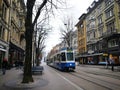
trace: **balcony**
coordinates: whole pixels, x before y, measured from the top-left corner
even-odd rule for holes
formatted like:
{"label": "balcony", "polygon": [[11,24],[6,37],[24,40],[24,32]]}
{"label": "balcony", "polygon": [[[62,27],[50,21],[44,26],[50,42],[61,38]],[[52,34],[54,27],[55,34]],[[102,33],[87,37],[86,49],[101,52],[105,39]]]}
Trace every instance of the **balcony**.
{"label": "balcony", "polygon": [[92,22],[96,20],[94,17],[91,17],[89,20],[89,22]]}
{"label": "balcony", "polygon": [[105,38],[110,37],[114,35],[118,34],[117,31],[117,29],[112,29],[114,30],[108,30],[102,34],[102,37]]}
{"label": "balcony", "polygon": [[91,39],[87,41],[87,45],[93,44],[97,43],[97,40],[95,39]]}

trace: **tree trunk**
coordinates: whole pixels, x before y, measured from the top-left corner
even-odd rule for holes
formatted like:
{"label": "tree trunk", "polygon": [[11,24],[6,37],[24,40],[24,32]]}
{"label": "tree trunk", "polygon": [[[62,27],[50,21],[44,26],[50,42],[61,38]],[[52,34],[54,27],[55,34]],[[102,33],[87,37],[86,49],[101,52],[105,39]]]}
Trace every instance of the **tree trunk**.
{"label": "tree trunk", "polygon": [[34,27],[32,23],[32,11],[33,7],[30,5],[32,5],[28,0],[27,2],[27,12],[25,20],[25,34],[26,44],[25,57],[24,70],[23,79],[22,83],[26,83],[33,82],[34,81],[32,75],[32,69],[31,71],[32,67],[32,40]]}
{"label": "tree trunk", "polygon": [[35,23],[36,23],[42,9],[46,4],[48,0],[43,0],[43,1],[38,9],[37,13],[34,20],[33,19],[33,24],[32,21],[33,7],[35,3],[36,0],[27,0],[27,4],[26,5],[27,7],[27,11],[25,21],[25,32],[26,46],[25,61],[24,66],[24,70],[23,79],[22,83],[26,83],[33,82],[34,81],[32,75],[32,69],[31,71],[32,67],[32,40],[34,28]]}
{"label": "tree trunk", "polygon": [[31,68],[32,70],[32,27],[30,28],[26,28],[26,48],[25,59],[24,70],[24,74],[22,83],[26,83],[33,82],[32,73]]}
{"label": "tree trunk", "polygon": [[[30,33],[30,37],[26,38],[26,48],[25,61],[24,70],[24,74],[22,83],[26,83],[33,82],[34,81],[32,77],[32,70],[31,72],[32,66],[32,38],[30,38],[31,36],[30,32],[29,35]],[[27,37],[27,36],[26,35],[26,37]]]}
{"label": "tree trunk", "polygon": [[39,49],[37,47],[36,58],[36,66],[39,66]]}

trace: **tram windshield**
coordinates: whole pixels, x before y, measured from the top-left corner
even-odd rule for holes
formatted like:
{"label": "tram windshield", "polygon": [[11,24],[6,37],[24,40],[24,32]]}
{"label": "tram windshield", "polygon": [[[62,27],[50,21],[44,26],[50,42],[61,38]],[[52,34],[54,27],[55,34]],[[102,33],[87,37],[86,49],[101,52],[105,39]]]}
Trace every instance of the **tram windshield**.
{"label": "tram windshield", "polygon": [[69,61],[73,61],[74,60],[73,55],[73,53],[72,52],[68,52],[67,55],[67,60]]}

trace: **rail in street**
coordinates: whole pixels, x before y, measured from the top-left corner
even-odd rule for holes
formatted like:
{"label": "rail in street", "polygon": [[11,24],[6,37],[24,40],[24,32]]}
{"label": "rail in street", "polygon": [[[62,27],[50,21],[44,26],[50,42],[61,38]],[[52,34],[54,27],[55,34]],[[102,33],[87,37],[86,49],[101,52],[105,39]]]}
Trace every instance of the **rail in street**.
{"label": "rail in street", "polygon": [[[120,72],[114,71],[114,72],[110,70],[103,68],[88,66],[77,66],[74,72],[73,71],[67,72],[63,72],[56,69],[48,66],[44,63],[43,64],[44,70],[42,75],[40,74],[33,75],[33,77],[35,80],[39,80],[39,84],[32,88],[27,89],[30,90],[120,90]],[[4,86],[4,84],[10,81],[13,81],[19,79],[23,80],[22,79],[22,75],[23,71],[20,69],[16,70],[15,68],[12,69],[7,71],[6,75],[0,75],[0,89],[3,90],[13,90],[12,87],[11,89],[7,87]],[[23,90],[25,89],[23,88],[19,88],[15,89],[14,90]]]}
{"label": "rail in street", "polygon": [[76,72],[60,72],[57,70],[54,71],[61,73],[59,74],[61,74],[66,78],[71,81],[75,84],[81,87],[86,90],[92,90],[96,88],[98,90],[119,90],[120,88],[120,83],[119,85],[120,81],[119,78],[120,78],[119,74],[120,72],[112,72],[111,70],[107,70],[102,68],[101,70],[101,68],[97,68],[96,66],[96,68],[90,67],[82,67],[78,66],[76,70],[74,71]]}

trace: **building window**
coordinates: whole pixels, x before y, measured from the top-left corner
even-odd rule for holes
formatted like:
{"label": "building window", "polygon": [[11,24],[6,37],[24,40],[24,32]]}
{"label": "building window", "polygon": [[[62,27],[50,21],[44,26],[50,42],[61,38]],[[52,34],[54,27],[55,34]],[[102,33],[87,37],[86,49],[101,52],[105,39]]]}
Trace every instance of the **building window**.
{"label": "building window", "polygon": [[98,31],[99,37],[101,37],[103,33],[103,27],[99,28],[98,27]]}
{"label": "building window", "polygon": [[106,20],[107,19],[113,16],[114,15],[113,8],[110,9],[105,12],[106,16]]}
{"label": "building window", "polygon": [[102,50],[102,43],[99,43],[99,50]]}
{"label": "building window", "polygon": [[22,19],[19,19],[19,20],[18,24],[21,29],[22,27],[22,22],[23,24]]}
{"label": "building window", "polygon": [[89,52],[90,51],[92,50],[92,45],[88,45],[87,47]]}
{"label": "building window", "polygon": [[94,39],[96,36],[96,32],[94,30],[92,33],[91,31],[90,39]]}
{"label": "building window", "polygon": [[1,39],[2,31],[2,26],[0,24],[0,37]]}
{"label": "building window", "polygon": [[0,27],[0,38],[3,39],[4,39],[4,32],[5,30],[1,24]]}
{"label": "building window", "polygon": [[12,18],[13,16],[15,20],[16,16],[16,7],[14,2],[12,2],[12,9],[11,14],[12,12]]}
{"label": "building window", "polygon": [[90,30],[89,26],[90,27],[89,23],[86,27],[86,30],[87,32],[90,31]]}
{"label": "building window", "polygon": [[100,4],[97,9],[98,14],[101,14],[102,10],[102,6]]}
{"label": "building window", "polygon": [[107,8],[110,4],[111,6],[111,2],[112,4],[114,0],[105,0],[105,5]]}
{"label": "building window", "polygon": [[3,3],[2,6],[2,17],[5,21],[6,20],[7,12],[7,7],[5,3]]}
{"label": "building window", "polygon": [[112,32],[116,29],[115,28],[114,22],[110,22],[112,23],[107,24],[107,30],[108,32]]}
{"label": "building window", "polygon": [[88,32],[87,35],[87,43],[90,39],[90,32]]}
{"label": "building window", "polygon": [[99,16],[98,19],[98,25],[102,23],[102,16]]}
{"label": "building window", "polygon": [[80,28],[83,28],[83,24],[82,25],[81,23]]}
{"label": "building window", "polygon": [[90,40],[95,38],[96,37],[95,32],[88,32],[87,35],[87,41],[91,41]]}
{"label": "building window", "polygon": [[92,21],[90,24],[90,28],[95,28],[95,21]]}
{"label": "building window", "polygon": [[112,47],[118,46],[118,41],[115,39],[113,39],[108,42],[108,46],[109,48]]}

